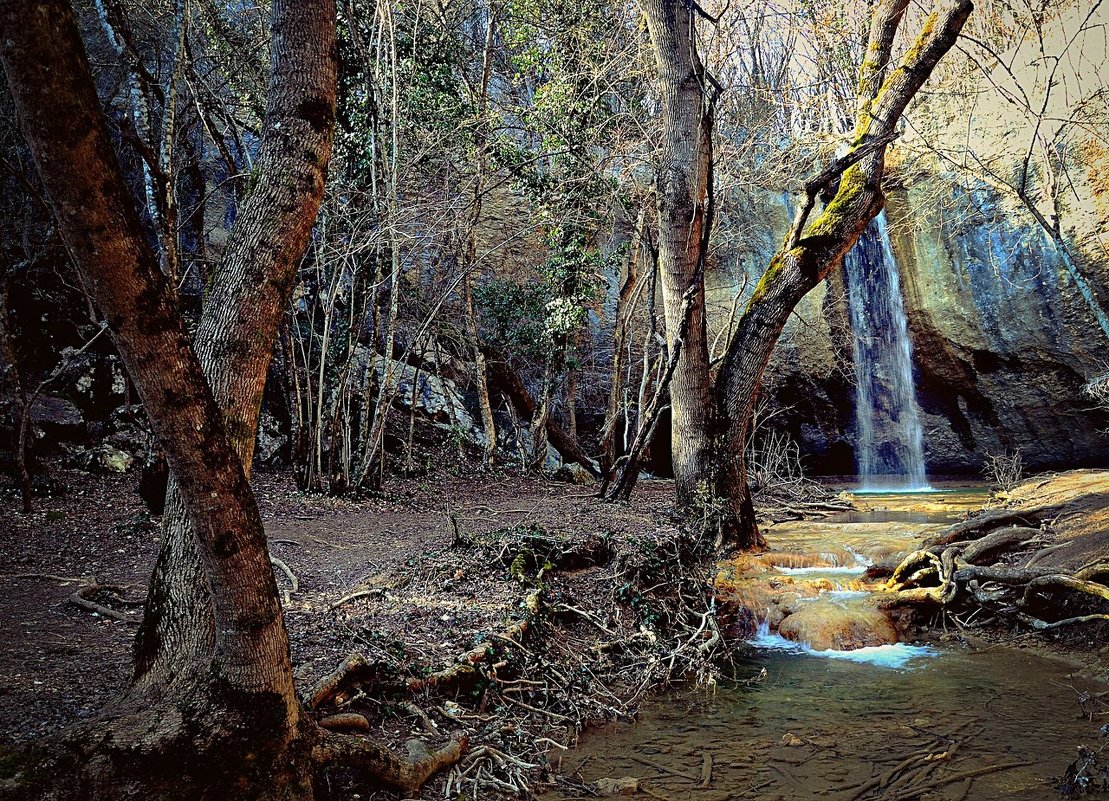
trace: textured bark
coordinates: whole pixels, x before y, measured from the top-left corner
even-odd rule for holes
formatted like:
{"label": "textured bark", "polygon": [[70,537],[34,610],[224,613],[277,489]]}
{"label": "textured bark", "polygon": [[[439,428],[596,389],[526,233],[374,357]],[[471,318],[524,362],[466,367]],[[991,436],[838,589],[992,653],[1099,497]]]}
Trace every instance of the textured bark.
{"label": "textured bark", "polygon": [[[713,409],[705,319],[703,282],[696,278],[705,253],[708,232],[711,227],[712,135],[713,109],[716,91],[698,56],[694,13],[690,4],[678,0],[641,0],[656,58],[664,131],[660,147],[656,189],[659,262],[668,347],[672,347],[685,323],[685,342],[670,382],[673,467],[679,505],[686,505],[694,501],[699,485],[712,475]],[[687,322],[682,319],[683,296],[697,282]]]}
{"label": "textured bark", "polygon": [[[254,187],[239,210],[223,261],[213,276],[193,346],[222,413],[234,447],[249,476],[264,385],[278,330],[322,198],[334,122],[337,60],[334,0],[288,1],[273,4],[271,83]],[[163,525],[163,544],[152,579],[147,608],[136,646],[136,689],[155,692],[181,675],[181,664],[203,660],[213,641],[213,617],[194,543],[175,479],[170,482]]]}
{"label": "textured bark", "polygon": [[[0,1],[0,52],[27,143],[35,159],[63,239],[91,297],[101,309],[175,477],[176,527],[169,529],[147,603],[146,653],[160,656],[164,666],[156,675],[150,669],[159,659],[142,661],[133,694],[119,702],[83,744],[94,797],[155,797],[171,793],[198,798],[311,798],[306,769],[309,751],[294,690],[288,642],[262,524],[243,464],[249,463],[262,379],[295,268],[314,218],[330,146],[335,84],[334,5],[328,1],[274,3],[274,81],[256,193],[243,210],[225,264],[211,290],[209,307],[195,352],[155,254],[148,248],[109,137],[71,7],[63,0],[34,3]],[[173,764],[173,777],[155,774]]]}
{"label": "textured bark", "polygon": [[717,493],[728,500],[727,541],[737,547],[757,547],[762,541],[755,522],[743,457],[744,445],[761,378],[780,335],[796,304],[840,263],[842,258],[885,204],[881,188],[886,144],[875,146],[876,140],[887,140],[893,135],[903,111],[955,41],[973,6],[964,0],[933,10],[900,65],[887,75],[893,41],[909,0],[883,0],[873,14],[868,49],[860,73],[858,109],[853,150],[867,148],[867,154],[843,172],[834,197],[805,231],[805,216],[800,216],[787,240],[787,248],[774,256],[746,308],[727,351],[716,390],[718,411],[727,424],[722,443]]}

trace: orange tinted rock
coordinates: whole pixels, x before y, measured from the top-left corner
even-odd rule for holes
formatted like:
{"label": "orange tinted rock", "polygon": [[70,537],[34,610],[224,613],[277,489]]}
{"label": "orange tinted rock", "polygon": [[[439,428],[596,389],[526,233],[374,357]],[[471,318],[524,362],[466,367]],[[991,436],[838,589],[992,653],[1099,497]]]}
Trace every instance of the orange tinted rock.
{"label": "orange tinted rock", "polygon": [[799,605],[797,611],[785,618],[779,626],[779,632],[783,637],[806,644],[816,650],[849,650],[898,642],[899,638],[894,625],[884,613],[872,604],[859,604],[845,605],[832,602],[816,601]]}

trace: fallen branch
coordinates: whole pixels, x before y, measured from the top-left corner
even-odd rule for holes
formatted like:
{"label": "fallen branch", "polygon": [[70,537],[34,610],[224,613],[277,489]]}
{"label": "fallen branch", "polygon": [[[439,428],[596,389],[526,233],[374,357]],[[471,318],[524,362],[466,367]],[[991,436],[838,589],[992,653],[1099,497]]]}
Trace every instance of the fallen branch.
{"label": "fallen branch", "polygon": [[1034,763],[1025,761],[987,766],[963,772],[946,777],[933,780],[906,791],[889,796],[888,801],[910,801],[930,790],[956,782],[999,771],[1028,766]]}
{"label": "fallen branch", "polygon": [[328,611],[332,611],[350,602],[363,598],[384,595],[385,591],[383,588],[369,588],[351,593],[341,598],[328,606]]}
{"label": "fallen branch", "polygon": [[139,622],[132,616],[118,611],[92,600],[94,596],[101,592],[121,593],[124,589],[117,585],[109,585],[91,584],[79,589],[70,596],[68,602],[80,608],[107,618],[126,623],[135,623]]}
{"label": "fallen branch", "polygon": [[290,605],[291,595],[299,592],[299,581],[297,577],[288,565],[283,560],[271,554],[269,557],[272,564],[281,570],[289,580],[292,589],[284,591],[284,604],[286,607]]}

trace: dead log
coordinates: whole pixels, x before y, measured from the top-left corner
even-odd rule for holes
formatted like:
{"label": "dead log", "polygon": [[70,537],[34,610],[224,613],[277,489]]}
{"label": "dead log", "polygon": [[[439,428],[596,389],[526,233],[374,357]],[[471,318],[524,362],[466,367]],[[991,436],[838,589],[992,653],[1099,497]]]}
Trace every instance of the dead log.
{"label": "dead log", "polygon": [[[508,362],[504,355],[484,345],[482,349],[486,356],[490,382],[509,400],[512,405],[530,419],[536,414],[537,404],[518,374]],[[586,453],[577,440],[568,433],[552,418],[547,419],[547,432],[550,443],[559,453],[565,461],[576,463],[585,468],[594,478],[601,479],[601,474],[597,465]]]}

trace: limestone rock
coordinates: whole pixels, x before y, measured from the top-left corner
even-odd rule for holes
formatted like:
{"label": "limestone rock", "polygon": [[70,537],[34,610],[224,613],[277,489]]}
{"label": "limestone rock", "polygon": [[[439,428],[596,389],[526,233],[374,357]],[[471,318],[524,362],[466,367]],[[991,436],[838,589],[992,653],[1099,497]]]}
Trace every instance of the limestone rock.
{"label": "limestone rock", "polygon": [[585,486],[592,485],[595,481],[592,475],[582,465],[575,463],[564,463],[552,473],[552,478],[557,481]]}
{"label": "limestone rock", "polygon": [[278,421],[270,414],[264,411],[260,414],[257,439],[254,456],[255,460],[261,463],[271,463],[276,461],[282,449],[288,441],[288,436],[284,434]]}
{"label": "limestone rock", "polygon": [[785,638],[809,645],[815,650],[852,650],[865,647],[896,643],[899,639],[896,629],[886,615],[873,604],[858,604],[846,605],[828,601],[819,600],[798,605],[797,611],[785,618],[779,626],[779,633]]}
{"label": "limestone rock", "polygon": [[104,443],[88,451],[88,468],[94,472],[123,474],[127,472],[133,467],[135,460],[132,455],[107,443]]}
{"label": "limestone rock", "polygon": [[598,779],[596,783],[598,792],[604,795],[624,795],[628,796],[633,795],[639,792],[639,780],[635,777],[607,778]]}

